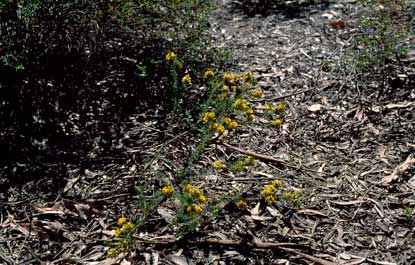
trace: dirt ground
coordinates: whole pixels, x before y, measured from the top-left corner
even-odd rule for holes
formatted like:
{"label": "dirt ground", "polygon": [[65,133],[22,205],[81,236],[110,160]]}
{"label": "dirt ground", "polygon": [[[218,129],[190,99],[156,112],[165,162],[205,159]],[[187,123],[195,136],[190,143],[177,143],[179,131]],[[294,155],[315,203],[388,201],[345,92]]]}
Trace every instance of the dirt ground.
{"label": "dirt ground", "polygon": [[[229,0],[220,4],[210,20],[214,46],[229,48],[234,56],[235,72],[252,71],[265,95],[256,102],[256,112],[261,113],[265,104],[284,102],[288,108],[281,129],[268,128],[260,119],[220,138],[206,149],[199,162],[189,167],[193,172],[204,172],[192,182],[206,191],[208,197],[241,194],[248,200],[248,211],[240,211],[224,198],[220,215],[200,226],[189,241],[167,245],[177,231],[170,220],[174,214],[168,202],[161,202],[136,237],[142,244],[139,252],[113,259],[107,258],[105,243],[113,240],[114,224],[118,216],[140,214],[138,204],[145,198],[134,190],[140,185],[156,190],[162,186],[161,178],[174,179],[173,170],[184,166],[182,160],[199,140],[176,125],[166,126],[166,122],[154,119],[144,113],[131,117],[131,124],[125,135],[125,159],[90,168],[70,168],[64,191],[37,191],[33,182],[20,189],[11,189],[2,207],[0,238],[0,264],[263,264],[415,264],[415,214],[409,211],[415,207],[415,172],[411,167],[415,162],[415,54],[412,50],[401,65],[390,68],[390,76],[366,75],[350,66],[347,51],[356,30],[358,1],[348,0],[337,3],[308,5],[296,10],[267,10],[267,14],[248,16]],[[305,192],[299,209],[288,208],[279,202],[266,206],[256,204],[262,188],[275,178],[279,178],[287,188],[300,189]],[[217,159],[233,159],[247,151],[263,155],[248,172],[210,171],[205,169]],[[344,27],[337,27],[334,21],[345,21]]]}

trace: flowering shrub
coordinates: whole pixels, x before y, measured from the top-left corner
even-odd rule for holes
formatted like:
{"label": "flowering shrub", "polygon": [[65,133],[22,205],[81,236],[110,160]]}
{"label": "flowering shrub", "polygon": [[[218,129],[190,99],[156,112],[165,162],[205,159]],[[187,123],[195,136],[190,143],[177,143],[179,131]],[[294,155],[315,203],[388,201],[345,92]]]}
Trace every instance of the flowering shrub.
{"label": "flowering shrub", "polygon": [[107,250],[108,257],[109,256],[114,258],[118,256],[121,252],[126,253],[130,252],[134,247],[134,243],[132,239],[132,237],[135,227],[135,225],[125,217],[120,217],[117,221],[117,227],[114,233],[114,237],[117,241]]}

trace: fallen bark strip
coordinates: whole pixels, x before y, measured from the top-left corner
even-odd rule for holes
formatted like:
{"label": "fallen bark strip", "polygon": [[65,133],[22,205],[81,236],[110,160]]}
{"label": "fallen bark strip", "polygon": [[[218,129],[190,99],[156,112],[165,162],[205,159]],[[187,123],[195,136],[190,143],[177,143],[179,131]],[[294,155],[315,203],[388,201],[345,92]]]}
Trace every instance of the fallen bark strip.
{"label": "fallen bark strip", "polygon": [[294,249],[283,247],[278,248],[285,251],[285,252],[295,254],[300,256],[310,261],[323,265],[334,265],[339,264],[323,259],[313,256],[300,252]]}
{"label": "fallen bark strip", "polygon": [[252,242],[241,241],[227,240],[201,239],[199,240],[177,240],[173,239],[169,240],[145,240],[137,238],[137,243],[142,244],[154,245],[171,246],[172,244],[185,245],[201,245],[218,246],[225,247],[223,246],[238,248],[266,249],[276,250],[300,256],[303,258],[321,265],[338,265],[336,263],[323,259],[307,254],[301,252],[293,248],[306,247],[295,243],[277,243],[256,241]]}

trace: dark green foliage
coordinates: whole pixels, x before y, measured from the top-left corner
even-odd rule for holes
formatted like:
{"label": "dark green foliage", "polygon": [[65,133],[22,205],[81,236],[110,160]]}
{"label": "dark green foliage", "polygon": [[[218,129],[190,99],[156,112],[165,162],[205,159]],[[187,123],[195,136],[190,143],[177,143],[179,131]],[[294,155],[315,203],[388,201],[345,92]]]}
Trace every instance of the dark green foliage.
{"label": "dark green foliage", "polygon": [[113,156],[121,155],[123,149],[114,149],[114,142],[124,130],[123,121],[132,113],[151,111],[161,117],[172,109],[171,78],[164,57],[169,50],[174,51],[184,64],[183,69],[197,77],[209,65],[214,64],[215,58],[206,53],[208,42],[204,32],[207,27],[206,17],[210,1],[192,0],[171,1],[89,0],[66,1],[62,0],[9,0],[0,2],[0,92],[0,146],[1,152],[0,166],[9,165],[12,170],[16,161],[37,165],[50,161],[74,163],[86,161],[85,156],[104,156],[108,151]]}
{"label": "dark green foliage", "polygon": [[405,39],[413,32],[414,26],[413,14],[415,10],[414,5],[405,0],[392,0],[388,1],[374,0],[364,0],[364,5],[366,9],[359,18],[359,35],[355,38],[354,51],[354,58],[357,67],[369,70],[374,67],[383,67],[390,63],[398,61],[405,56],[409,46]]}

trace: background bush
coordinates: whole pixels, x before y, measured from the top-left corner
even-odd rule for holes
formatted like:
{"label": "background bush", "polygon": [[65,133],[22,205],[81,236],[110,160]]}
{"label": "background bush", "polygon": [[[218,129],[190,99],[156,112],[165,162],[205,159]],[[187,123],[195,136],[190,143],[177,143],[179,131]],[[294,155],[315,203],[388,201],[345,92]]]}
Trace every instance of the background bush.
{"label": "background bush", "polygon": [[403,0],[391,0],[387,1],[379,0],[364,0],[363,3],[365,9],[359,18],[359,33],[355,39],[354,48],[356,67],[367,70],[373,67],[382,67],[392,63],[396,63],[406,55],[407,51],[410,47],[410,43],[407,38],[413,33],[414,23],[413,14],[415,11],[415,5],[409,1]]}
{"label": "background bush", "polygon": [[[76,0],[72,1],[56,0],[9,0],[0,3],[0,96],[0,143],[2,168],[16,176],[26,171],[44,168],[46,162],[55,161],[60,169],[64,163],[77,163],[110,152],[113,157],[123,152],[116,140],[124,129],[128,114],[151,111],[161,119],[172,109],[172,79],[163,56],[170,50],[175,52],[183,63],[182,69],[195,76],[216,62],[215,52],[207,53],[209,41],[206,32],[210,1],[196,0],[177,0],[173,1],[155,0],[136,1],[128,0]],[[188,102],[189,98],[183,98],[182,102]]]}

